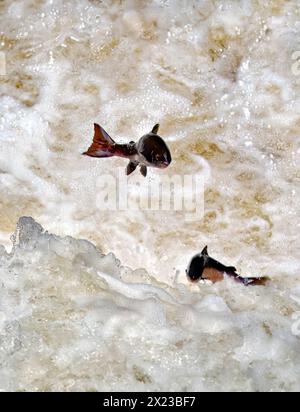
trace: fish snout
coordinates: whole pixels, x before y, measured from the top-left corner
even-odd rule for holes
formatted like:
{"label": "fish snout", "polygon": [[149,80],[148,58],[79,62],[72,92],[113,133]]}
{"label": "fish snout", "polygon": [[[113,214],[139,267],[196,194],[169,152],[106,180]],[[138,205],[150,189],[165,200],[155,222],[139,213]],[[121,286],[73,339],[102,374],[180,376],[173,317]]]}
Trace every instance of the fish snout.
{"label": "fish snout", "polygon": [[201,277],[194,278],[189,276],[188,274],[187,277],[187,278],[190,283],[195,284],[199,282],[201,280],[203,280],[203,278]]}
{"label": "fish snout", "polygon": [[169,167],[170,163],[171,162],[165,161],[162,163],[162,168],[165,169],[168,167]]}
{"label": "fish snout", "polygon": [[167,157],[166,157],[162,160],[161,165],[162,168],[164,169],[170,166],[171,162],[171,157],[169,156]]}
{"label": "fish snout", "polygon": [[186,271],[186,276],[189,282],[193,283],[197,283],[198,281],[202,279],[201,276],[191,273],[191,271],[187,270]]}

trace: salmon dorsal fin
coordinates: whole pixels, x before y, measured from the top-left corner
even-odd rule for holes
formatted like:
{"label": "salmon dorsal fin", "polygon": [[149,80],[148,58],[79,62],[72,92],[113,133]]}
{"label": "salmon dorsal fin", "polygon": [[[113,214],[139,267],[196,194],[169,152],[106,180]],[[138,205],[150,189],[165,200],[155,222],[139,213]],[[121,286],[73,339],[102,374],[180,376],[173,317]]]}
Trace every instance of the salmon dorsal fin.
{"label": "salmon dorsal fin", "polygon": [[94,134],[93,143],[100,144],[107,143],[105,144],[113,145],[115,144],[114,140],[110,137],[106,131],[98,124],[94,123]]}
{"label": "salmon dorsal fin", "polygon": [[209,256],[208,255],[208,246],[204,246],[206,247],[202,250],[201,255]]}
{"label": "salmon dorsal fin", "polygon": [[157,134],[160,126],[161,125],[157,124],[153,127],[152,132],[153,134]]}

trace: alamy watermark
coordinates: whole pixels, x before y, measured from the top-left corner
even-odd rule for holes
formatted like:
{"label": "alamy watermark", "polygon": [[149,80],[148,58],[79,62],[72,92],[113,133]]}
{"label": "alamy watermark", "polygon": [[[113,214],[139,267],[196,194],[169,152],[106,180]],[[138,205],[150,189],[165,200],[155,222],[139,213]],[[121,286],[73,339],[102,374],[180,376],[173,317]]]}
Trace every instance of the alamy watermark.
{"label": "alamy watermark", "polygon": [[198,221],[202,219],[204,215],[204,179],[202,175],[171,175],[150,176],[146,179],[137,173],[128,177],[124,173],[124,169],[120,168],[115,175],[103,175],[97,179],[97,193],[96,204],[98,209],[102,211],[124,211],[128,210],[133,211],[142,211],[183,212],[186,221]]}
{"label": "alamy watermark", "polygon": [[[294,322],[292,325],[292,332],[294,336],[300,337],[300,310],[299,310],[292,315],[292,320],[293,318]],[[293,295],[291,295],[291,298],[300,305],[300,297]]]}

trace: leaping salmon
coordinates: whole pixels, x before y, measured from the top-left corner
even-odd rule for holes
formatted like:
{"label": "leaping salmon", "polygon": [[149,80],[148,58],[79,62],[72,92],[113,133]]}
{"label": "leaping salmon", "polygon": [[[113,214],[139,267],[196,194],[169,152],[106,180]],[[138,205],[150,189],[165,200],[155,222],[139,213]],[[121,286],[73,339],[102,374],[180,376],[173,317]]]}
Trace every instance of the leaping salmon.
{"label": "leaping salmon", "polygon": [[140,166],[140,172],[145,178],[147,175],[147,168],[152,167],[161,169],[165,169],[171,164],[172,160],[170,150],[164,141],[158,134],[159,124],[156,124],[153,128],[151,132],[141,137],[139,141],[136,143],[132,141],[128,144],[117,144],[100,125],[94,123],[94,135],[93,142],[89,149],[83,154],[91,157],[106,158],[116,156],[129,159],[129,163],[126,170],[126,174],[129,175],[135,171],[138,166]]}

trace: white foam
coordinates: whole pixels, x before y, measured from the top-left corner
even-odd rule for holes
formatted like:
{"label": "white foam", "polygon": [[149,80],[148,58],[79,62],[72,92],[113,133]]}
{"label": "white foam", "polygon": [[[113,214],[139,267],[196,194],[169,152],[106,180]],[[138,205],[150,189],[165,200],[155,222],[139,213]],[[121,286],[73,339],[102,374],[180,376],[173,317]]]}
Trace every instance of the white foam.
{"label": "white foam", "polygon": [[[0,391],[40,391],[49,390],[68,391],[134,390],[221,390],[241,391],[298,389],[299,355],[298,338],[291,333],[291,321],[287,316],[287,311],[292,311],[295,304],[294,299],[289,299],[285,288],[266,287],[246,288],[229,280],[215,286],[203,285],[193,292],[183,285],[171,286],[148,277],[148,283],[126,282],[122,277],[134,280],[135,274],[129,269],[123,268],[114,256],[101,254],[90,242],[51,235],[31,218],[22,218],[13,237],[13,251],[9,255],[0,247],[0,273],[2,285],[0,292],[0,358],[1,364]],[[273,376],[269,378],[271,361]]]}
{"label": "white foam", "polygon": [[[1,53],[5,53],[7,75],[1,76],[0,157],[0,243],[10,248],[9,238],[20,216],[34,216],[49,232],[90,240],[108,255],[102,256],[89,244],[68,238],[62,240],[36,232],[8,258],[1,247],[1,282],[6,282],[0,306],[2,331],[8,321],[0,353],[9,363],[0,376],[1,388],[74,390],[95,389],[212,390],[299,390],[296,339],[292,334],[293,316],[299,309],[291,297],[299,286],[299,193],[297,180],[299,173],[299,77],[293,73],[293,54],[298,48],[299,23],[296,12],[297,2],[202,1],[98,2],[83,0],[71,4],[60,0],[39,2],[7,0],[1,7]],[[205,217],[197,222],[186,222],[183,213],[138,211],[103,212],[96,207],[97,183],[104,174],[118,175],[117,169],[127,167],[124,159],[93,159],[81,156],[91,142],[94,121],[100,123],[118,141],[136,140],[159,122],[161,134],[171,146],[173,164],[167,171],[149,170],[149,179],[159,179],[162,173],[181,175],[200,173],[205,177]],[[187,286],[185,271],[189,259],[207,244],[212,255],[227,264],[234,265],[246,276],[268,275],[277,287],[251,290],[226,282],[219,286],[203,284]],[[114,255],[127,267],[144,270],[123,273]],[[13,362],[25,373],[17,377]],[[41,348],[41,359],[29,347]],[[63,372],[57,382],[56,366]],[[265,347],[268,343],[272,350],[269,356]],[[253,324],[249,334],[243,330]],[[61,291],[55,286],[58,279]]]}

